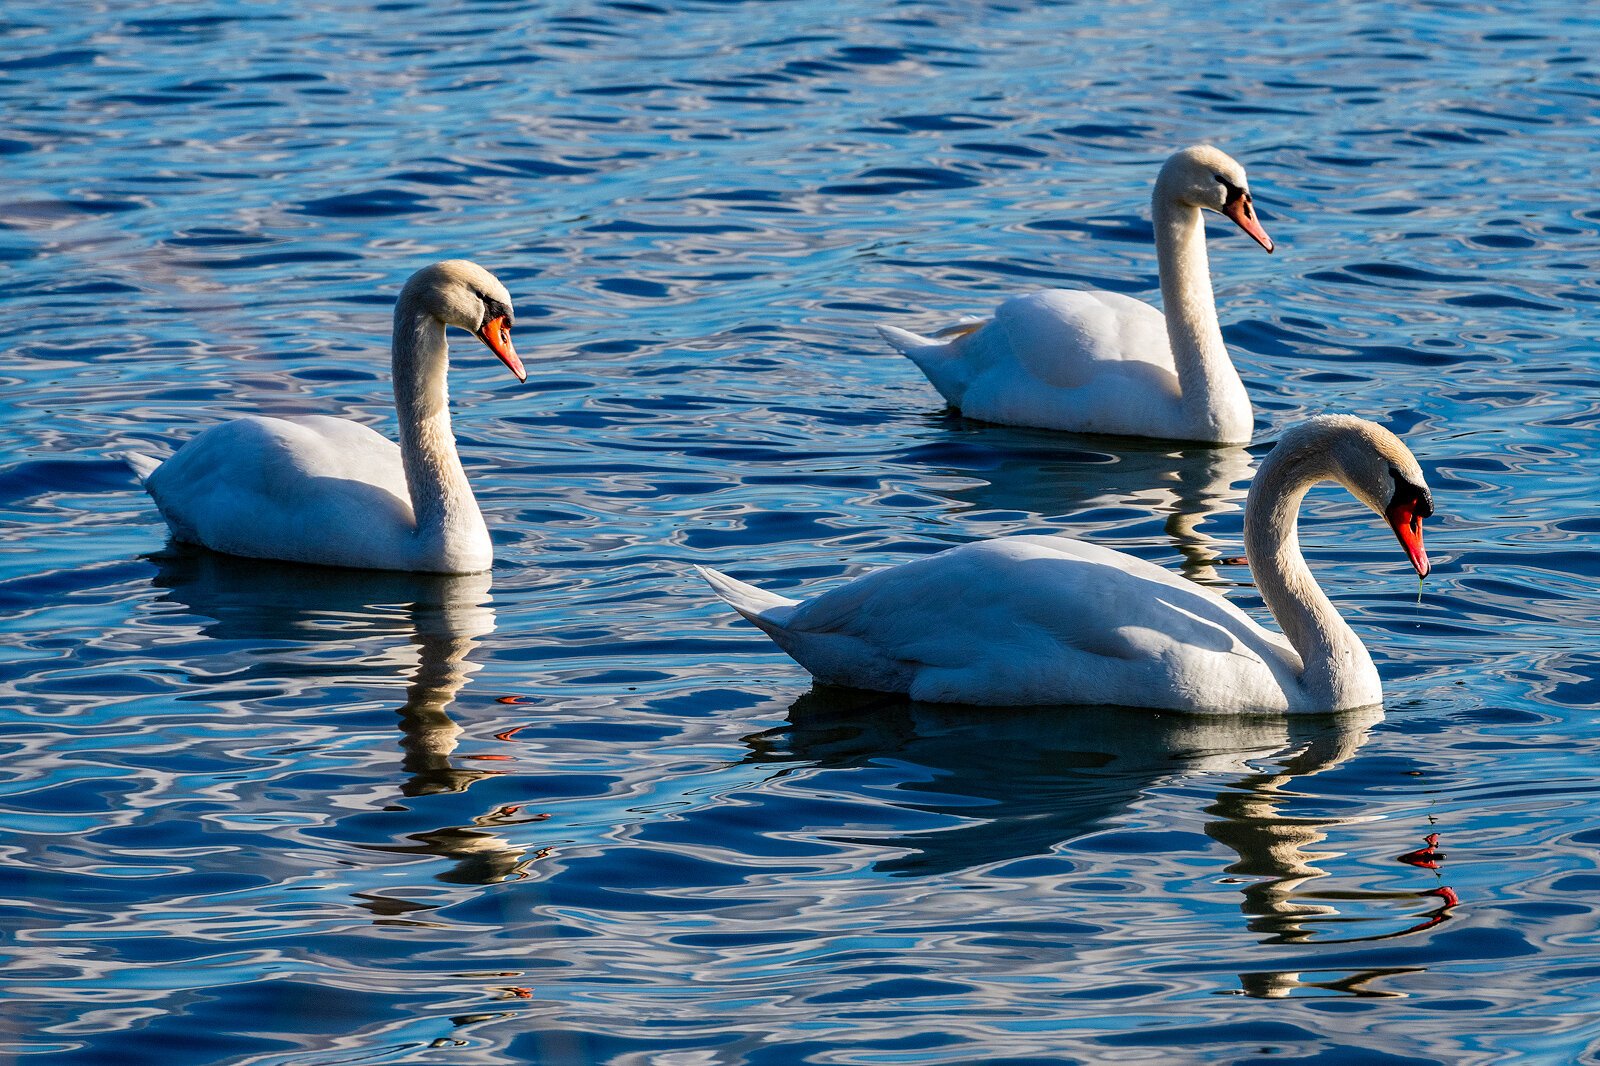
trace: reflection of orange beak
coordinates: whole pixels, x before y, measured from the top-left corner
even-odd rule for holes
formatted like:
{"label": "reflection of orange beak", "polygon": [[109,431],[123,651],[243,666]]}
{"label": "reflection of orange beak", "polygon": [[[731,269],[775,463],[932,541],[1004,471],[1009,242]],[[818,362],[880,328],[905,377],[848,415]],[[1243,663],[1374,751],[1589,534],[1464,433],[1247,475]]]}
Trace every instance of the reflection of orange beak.
{"label": "reflection of orange beak", "polygon": [[487,320],[476,334],[514,374],[521,383],[526,381],[526,373],[524,367],[514,348],[510,334],[510,327],[504,315]]}
{"label": "reflection of orange beak", "polygon": [[1402,545],[1419,577],[1426,578],[1431,571],[1431,566],[1424,549],[1420,514],[1418,513],[1416,500],[1405,499],[1392,502],[1386,512],[1385,517]]}
{"label": "reflection of orange beak", "polygon": [[1252,203],[1241,194],[1226,202],[1222,212],[1249,235],[1270,254],[1274,251],[1275,245],[1257,220]]}

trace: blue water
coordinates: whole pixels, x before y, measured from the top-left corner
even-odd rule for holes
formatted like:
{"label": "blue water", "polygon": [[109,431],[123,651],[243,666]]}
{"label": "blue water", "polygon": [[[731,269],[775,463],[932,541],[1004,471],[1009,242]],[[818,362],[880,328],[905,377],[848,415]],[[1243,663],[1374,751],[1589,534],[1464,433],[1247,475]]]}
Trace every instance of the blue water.
{"label": "blue water", "polygon": [[[1600,603],[1593,430],[1599,425],[1600,23],[1583,5],[1253,5],[718,2],[47,5],[22,0],[0,11],[0,694],[0,1060],[45,1063],[595,1063],[709,1066],[810,1063],[1575,1063],[1600,1055]],[[1261,611],[1237,554],[1248,466],[1288,424],[1329,409],[1389,424],[1419,456],[1439,505],[1427,535],[1437,570],[1421,593],[1389,531],[1341,492],[1314,492],[1301,526],[1313,567],[1375,655],[1389,698],[1383,714],[1235,721],[1152,714],[965,711],[821,691],[690,574],[702,562],[779,590],[815,586],[971,539],[1021,531],[1068,530],[1178,568]],[[498,545],[491,582],[311,573],[168,550],[159,517],[114,453],[169,451],[199,427],[246,412],[337,413],[389,428],[386,338],[393,294],[416,266],[462,254],[492,267],[515,295],[526,387],[461,336],[452,381],[461,446]],[[1277,256],[1215,222],[1210,249],[1225,334],[1257,407],[1256,447],[1211,452],[1005,429],[960,420],[871,325],[934,328],[1030,286],[1089,286],[1153,295],[1147,188],[1168,151],[1202,139],[1243,160]],[[1437,833],[1437,868],[1399,861]]]}

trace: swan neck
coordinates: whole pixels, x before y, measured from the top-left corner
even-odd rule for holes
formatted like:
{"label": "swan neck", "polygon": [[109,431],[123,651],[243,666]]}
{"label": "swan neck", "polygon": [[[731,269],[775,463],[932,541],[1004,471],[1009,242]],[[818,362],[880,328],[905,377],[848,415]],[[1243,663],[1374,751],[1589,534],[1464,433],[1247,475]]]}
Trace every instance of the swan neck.
{"label": "swan neck", "polygon": [[1328,454],[1323,449],[1285,452],[1280,447],[1268,455],[1257,473],[1247,499],[1244,536],[1247,557],[1260,594],[1301,662],[1300,682],[1309,703],[1321,711],[1369,705],[1380,701],[1382,693],[1376,689],[1376,674],[1364,645],[1337,611],[1314,578],[1303,557],[1298,540],[1298,511],[1309,488],[1322,481],[1339,479]]}
{"label": "swan neck", "polygon": [[444,324],[435,316],[402,303],[396,307],[392,367],[400,450],[419,537],[426,541],[438,540],[442,545],[457,533],[483,527],[483,520],[460,461],[450,420],[447,383],[448,351]]}
{"label": "swan neck", "polygon": [[1240,410],[1248,411],[1248,396],[1227,351],[1219,325],[1209,269],[1202,210],[1167,193],[1158,182],[1152,205],[1163,311],[1185,410],[1193,420],[1212,424],[1218,441],[1239,442],[1249,439],[1249,426],[1232,425],[1229,415]]}

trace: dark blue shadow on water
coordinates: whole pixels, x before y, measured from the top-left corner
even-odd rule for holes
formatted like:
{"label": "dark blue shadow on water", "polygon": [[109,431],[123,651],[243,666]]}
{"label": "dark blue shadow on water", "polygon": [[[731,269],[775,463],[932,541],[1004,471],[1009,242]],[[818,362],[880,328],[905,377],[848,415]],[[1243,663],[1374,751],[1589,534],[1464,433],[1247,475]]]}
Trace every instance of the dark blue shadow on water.
{"label": "dark blue shadow on water", "polygon": [[333,647],[356,639],[376,638],[414,649],[417,664],[410,669],[404,702],[397,711],[406,780],[401,791],[408,796],[463,790],[494,771],[457,769],[449,758],[462,731],[447,712],[478,666],[469,658],[481,639],[495,630],[489,574],[453,576],[377,571],[352,571],[241,558],[175,546],[152,559],[159,568],[152,583],[163,591],[161,599],[211,620],[202,627],[206,636],[262,650],[247,673],[264,678],[283,677],[287,666],[269,655],[273,642],[322,643]]}
{"label": "dark blue shadow on water", "polygon": [[[475,783],[503,774],[503,770],[464,766],[453,756],[463,731],[449,711],[479,665],[471,655],[496,626],[488,573],[456,576],[379,571],[354,571],[241,558],[177,546],[153,559],[160,568],[152,584],[164,590],[162,599],[212,620],[203,628],[206,636],[256,649],[248,673],[263,678],[282,678],[307,671],[270,655],[274,643],[341,645],[375,639],[409,658],[403,702],[396,709],[400,755],[399,795],[417,797],[464,792]],[[451,884],[493,884],[518,875],[526,853],[495,833],[471,824],[441,826],[410,834],[404,844],[369,842],[361,846],[390,853],[434,855],[452,862],[437,878]],[[311,670],[319,681],[339,669],[323,658]],[[390,903],[376,896],[364,903],[381,916]]]}
{"label": "dark blue shadow on water", "polygon": [[[786,725],[747,736],[748,762],[778,767],[781,775],[799,763],[835,771],[893,765],[900,780],[880,797],[899,807],[964,823],[951,828],[864,837],[839,834],[838,841],[901,851],[874,866],[889,877],[942,877],[1029,859],[1070,858],[1076,845],[1125,819],[1133,805],[1155,786],[1181,778],[1213,797],[1203,831],[1237,857],[1220,872],[1237,879],[1247,927],[1268,944],[1333,944],[1392,939],[1445,922],[1456,899],[1449,889],[1343,892],[1340,905],[1318,895],[1313,882],[1327,876],[1315,847],[1344,821],[1339,816],[1307,817],[1287,809],[1306,778],[1336,769],[1355,755],[1384,717],[1380,707],[1323,715],[1213,716],[1106,707],[972,708],[916,703],[902,697],[818,686],[791,705]],[[1298,972],[1241,974],[1245,994],[1276,997],[1320,981]],[[1397,927],[1391,915],[1369,921],[1343,911],[1398,900],[1417,900],[1419,915]],[[1148,850],[1195,850],[1193,835],[1174,831],[1137,833],[1137,847]],[[1345,995],[1389,995],[1361,988],[1375,976],[1416,969],[1391,966],[1330,977]]]}

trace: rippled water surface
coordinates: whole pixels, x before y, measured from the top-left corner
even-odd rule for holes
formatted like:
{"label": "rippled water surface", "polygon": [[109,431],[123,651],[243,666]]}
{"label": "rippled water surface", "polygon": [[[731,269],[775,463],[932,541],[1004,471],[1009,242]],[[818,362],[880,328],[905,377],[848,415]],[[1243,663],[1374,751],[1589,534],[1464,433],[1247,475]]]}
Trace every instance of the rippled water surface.
{"label": "rippled water surface", "polygon": [[[1048,1062],[1573,1063],[1600,1049],[1599,520],[1595,513],[1600,28],[1583,5],[1263,5],[619,2],[613,3],[6,5],[0,11],[0,738],[1,1057],[20,1062],[738,1064]],[[1178,568],[1261,612],[1237,554],[1249,465],[1287,425],[1321,410],[1349,410],[1393,426],[1420,457],[1440,507],[1428,533],[1438,569],[1421,594],[1389,532],[1340,492],[1314,492],[1301,526],[1313,567],[1374,652],[1389,698],[1382,713],[1287,721],[1079,711],[980,712],[823,691],[691,575],[700,562],[777,589],[819,585],[979,536],[1069,530]],[[167,453],[199,427],[246,412],[341,413],[389,430],[388,308],[413,268],[459,254],[492,267],[513,292],[531,377],[523,388],[462,335],[452,381],[460,443],[498,545],[493,581],[309,572],[175,551],[117,452]],[[1211,256],[1224,330],[1257,407],[1256,446],[1212,451],[1009,430],[962,420],[872,330],[877,321],[930,330],[1028,287],[1066,285],[1154,295],[1148,185],[1168,151],[1205,139],[1244,161],[1278,255],[1213,222]]]}

